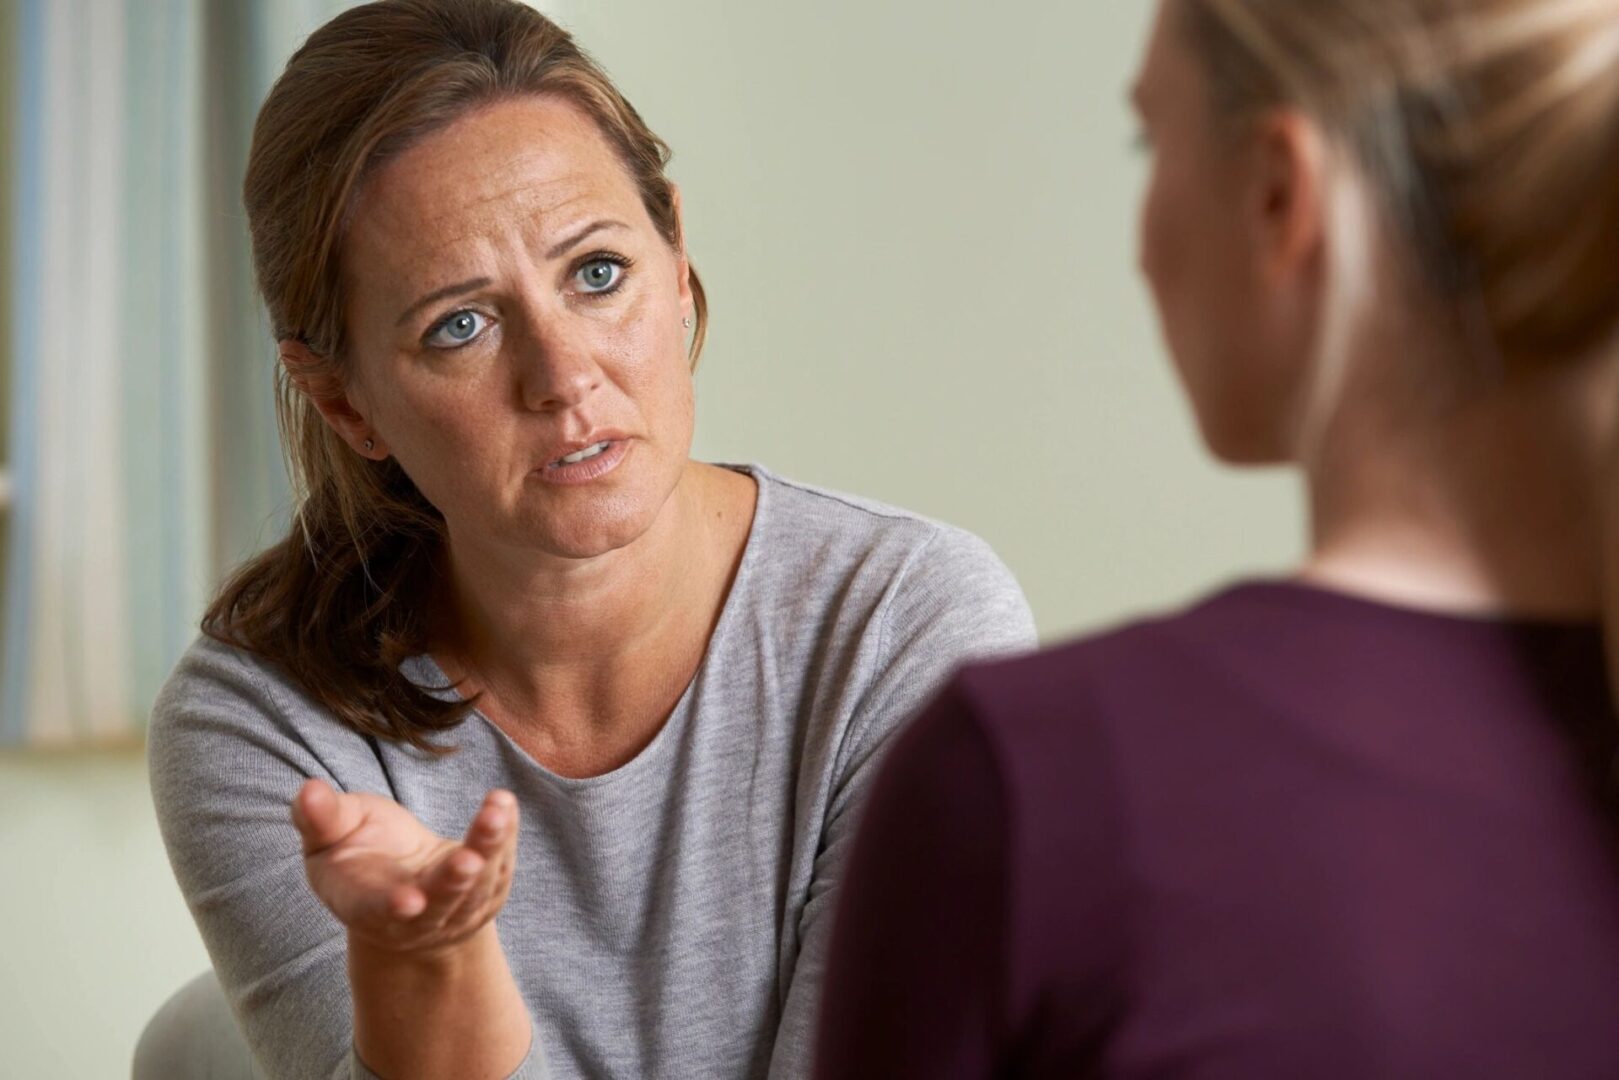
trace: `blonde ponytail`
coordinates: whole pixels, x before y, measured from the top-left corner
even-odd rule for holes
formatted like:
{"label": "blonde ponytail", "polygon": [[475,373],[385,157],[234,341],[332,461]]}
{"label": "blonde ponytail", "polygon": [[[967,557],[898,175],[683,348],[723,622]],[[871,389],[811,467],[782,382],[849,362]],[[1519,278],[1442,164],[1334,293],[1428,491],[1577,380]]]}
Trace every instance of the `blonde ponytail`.
{"label": "blonde ponytail", "polygon": [[1404,238],[1424,282],[1460,312],[1480,312],[1489,345],[1506,362],[1550,362],[1588,355],[1612,344],[1619,325],[1619,0],[1335,0],[1330,4],[1301,4],[1294,0],[1178,0],[1195,49],[1206,60],[1217,108],[1233,123],[1284,102],[1306,109],[1354,155],[1391,232]]}

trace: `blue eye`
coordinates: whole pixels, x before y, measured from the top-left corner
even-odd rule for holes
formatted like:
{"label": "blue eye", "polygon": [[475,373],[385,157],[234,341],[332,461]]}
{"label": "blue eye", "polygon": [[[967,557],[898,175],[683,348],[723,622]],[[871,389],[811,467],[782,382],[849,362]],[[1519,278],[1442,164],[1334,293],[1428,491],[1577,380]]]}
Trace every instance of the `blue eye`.
{"label": "blue eye", "polygon": [[424,341],[429,346],[444,349],[451,349],[463,346],[476,339],[482,332],[488,320],[479,313],[469,310],[461,310],[453,313],[430,329]]}
{"label": "blue eye", "polygon": [[599,257],[591,259],[582,265],[575,276],[584,292],[597,294],[610,292],[618,286],[623,274],[623,265],[613,260]]}

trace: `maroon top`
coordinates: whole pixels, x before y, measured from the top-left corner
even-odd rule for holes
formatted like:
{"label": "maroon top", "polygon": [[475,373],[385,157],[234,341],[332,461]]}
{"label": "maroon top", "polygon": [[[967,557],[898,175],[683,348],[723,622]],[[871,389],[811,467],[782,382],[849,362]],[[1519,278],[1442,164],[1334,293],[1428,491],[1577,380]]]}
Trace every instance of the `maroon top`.
{"label": "maroon top", "polygon": [[1443,1078],[1619,1078],[1619,832],[1603,800],[1619,732],[1607,689],[1599,629],[1589,624],[1502,621],[1419,613],[1290,583],[1240,585],[1177,617],[1144,623],[1041,654],[965,670],[897,744],[874,791],[845,882],[823,1004],[818,1076],[831,1080],[865,1077]]}

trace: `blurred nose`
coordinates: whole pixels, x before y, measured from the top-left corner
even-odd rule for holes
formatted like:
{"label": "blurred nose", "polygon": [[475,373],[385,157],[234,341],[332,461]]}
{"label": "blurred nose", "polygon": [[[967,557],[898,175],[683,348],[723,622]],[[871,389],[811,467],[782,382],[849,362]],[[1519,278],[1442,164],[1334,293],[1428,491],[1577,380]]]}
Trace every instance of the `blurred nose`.
{"label": "blurred nose", "polygon": [[566,411],[584,403],[605,379],[588,337],[568,314],[558,312],[534,320],[532,331],[520,345],[521,351],[517,359],[518,393],[524,408],[534,411]]}

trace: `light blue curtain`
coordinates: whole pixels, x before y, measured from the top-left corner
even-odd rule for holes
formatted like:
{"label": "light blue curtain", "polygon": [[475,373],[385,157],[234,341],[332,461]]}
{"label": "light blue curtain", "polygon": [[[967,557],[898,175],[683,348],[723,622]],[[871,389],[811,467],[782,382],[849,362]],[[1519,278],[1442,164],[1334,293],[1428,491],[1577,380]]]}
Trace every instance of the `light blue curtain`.
{"label": "light blue curtain", "polygon": [[333,0],[17,0],[10,80],[10,260],[3,280],[9,294],[10,436],[5,458],[11,503],[0,519],[6,535],[0,638],[0,745],[124,743],[138,738],[161,680],[194,635],[197,620],[219,573],[284,528],[287,492],[275,436],[271,395],[274,351],[253,293],[238,191],[254,112],[274,77],[303,35],[349,3]]}

